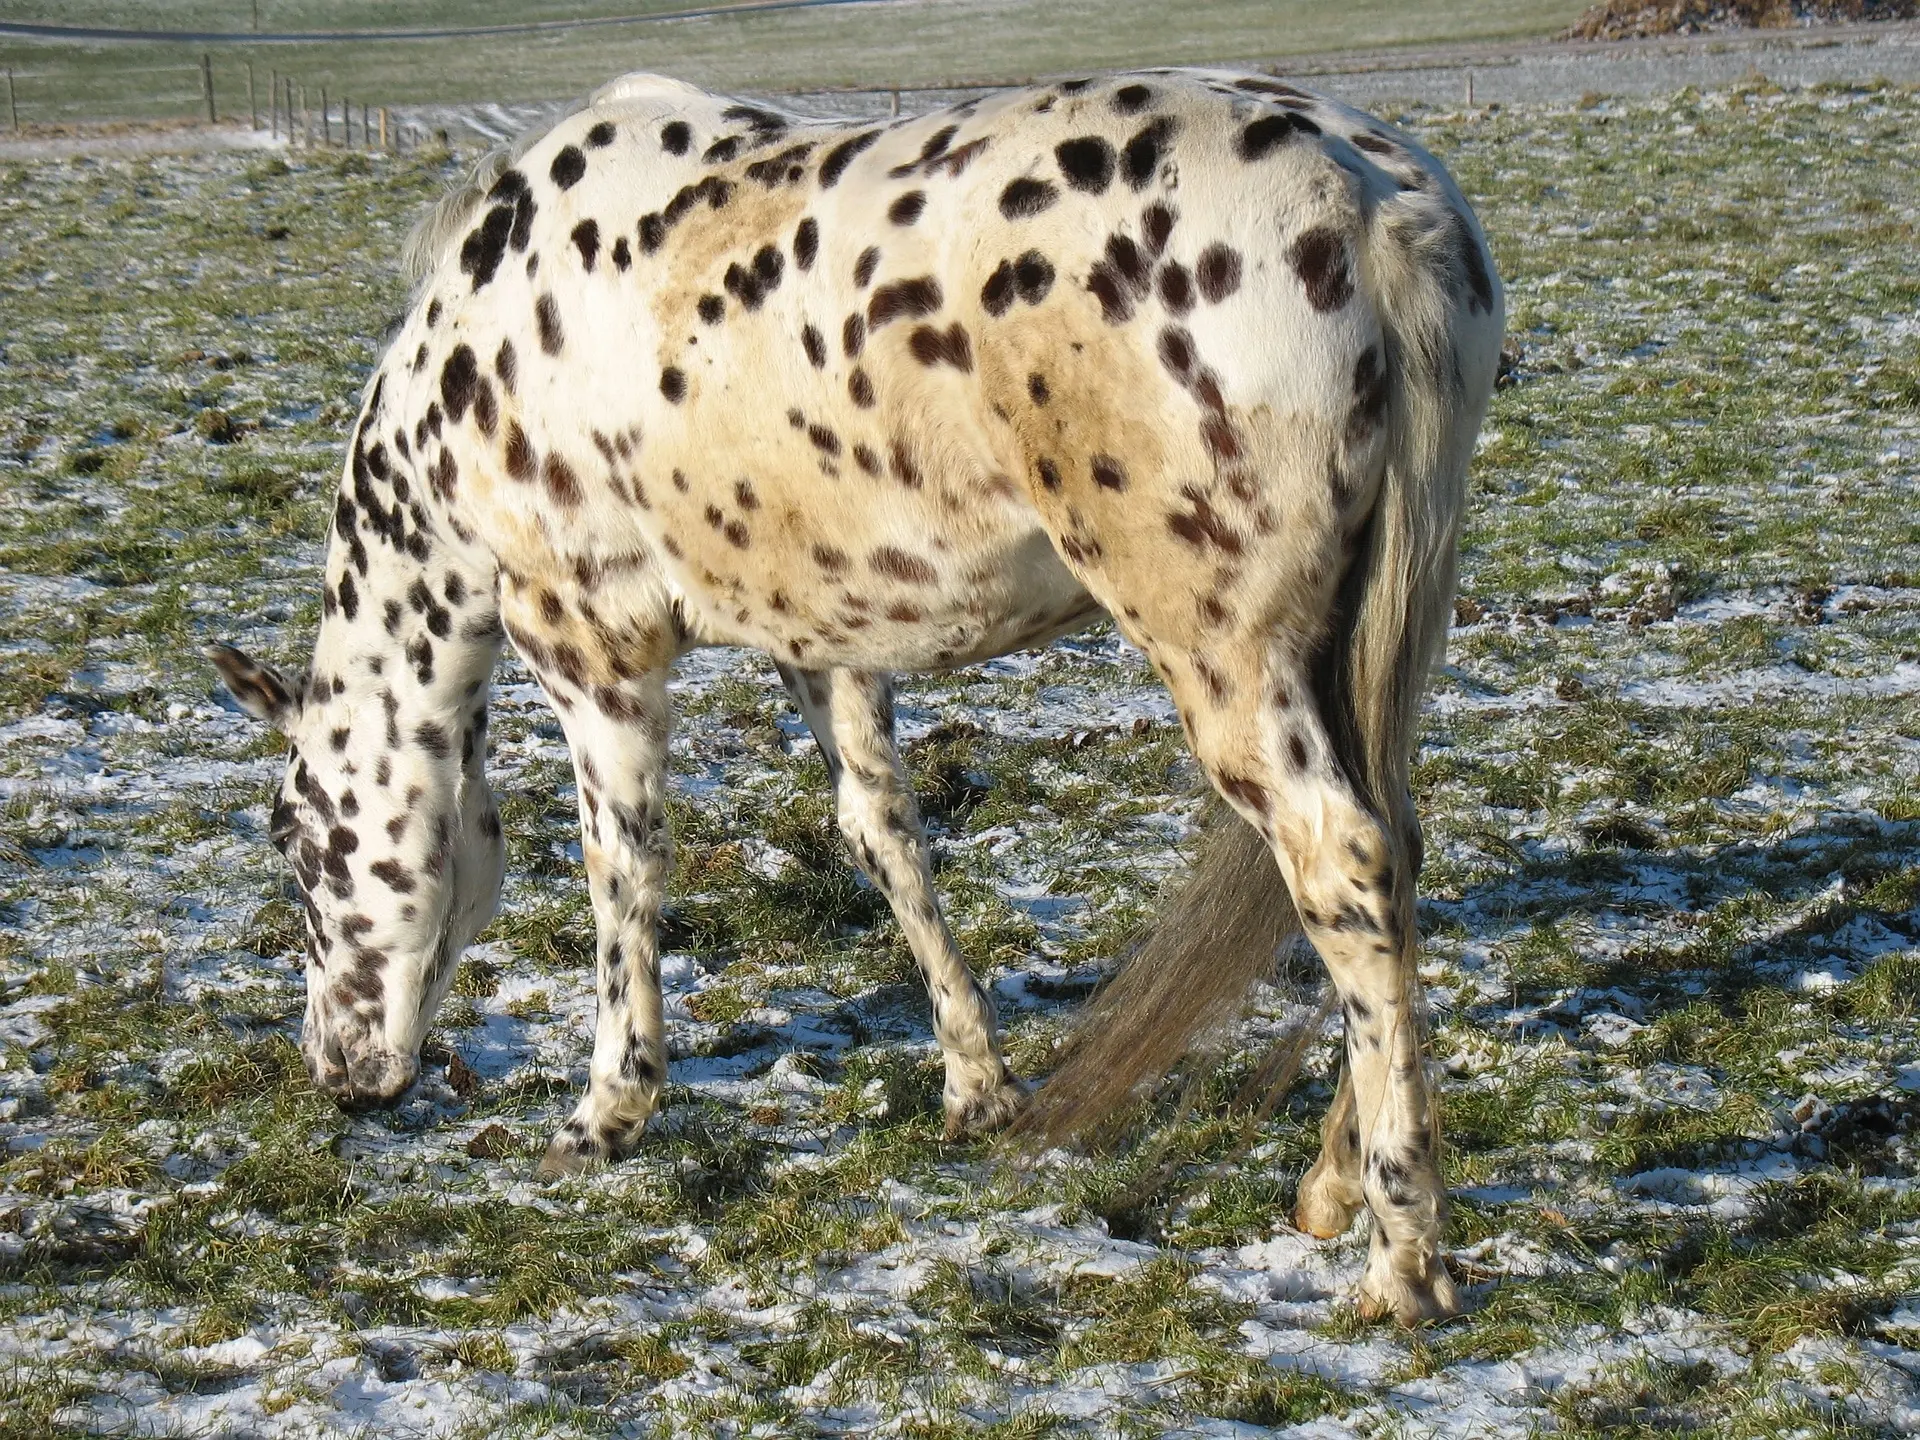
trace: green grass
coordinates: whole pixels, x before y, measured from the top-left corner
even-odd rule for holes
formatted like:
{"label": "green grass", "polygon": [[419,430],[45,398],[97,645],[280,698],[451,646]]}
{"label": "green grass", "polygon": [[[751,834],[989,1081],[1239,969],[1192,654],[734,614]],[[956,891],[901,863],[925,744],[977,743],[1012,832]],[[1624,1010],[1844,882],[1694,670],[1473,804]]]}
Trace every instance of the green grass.
{"label": "green grass", "polygon": [[[245,64],[252,64],[263,115],[269,70],[299,77],[317,108],[320,88],[376,105],[570,98],[625,70],[651,69],[719,88],[766,92],[849,86],[879,88],[1018,81],[1032,76],[1129,65],[1288,57],[1350,48],[1541,36],[1561,30],[1582,10],[1581,0],[1477,0],[1441,7],[1390,0],[1337,4],[1327,0],[1216,0],[1174,8],[1144,0],[942,0],[921,6],[868,5],[487,39],[215,47],[215,88],[222,114],[245,118]],[[23,121],[203,116],[197,68],[202,46],[160,44],[59,45],[0,37],[0,63],[15,68]],[[262,5],[261,27],[441,26],[675,9],[668,0],[613,7],[576,0],[521,6],[494,0],[445,0],[408,8],[403,18],[375,0],[270,2]],[[151,7],[115,0],[61,6],[59,23],[150,27],[160,23]],[[252,22],[246,5],[194,2],[165,7],[166,26],[246,29]],[[0,17],[45,20],[46,13],[8,0]]]}

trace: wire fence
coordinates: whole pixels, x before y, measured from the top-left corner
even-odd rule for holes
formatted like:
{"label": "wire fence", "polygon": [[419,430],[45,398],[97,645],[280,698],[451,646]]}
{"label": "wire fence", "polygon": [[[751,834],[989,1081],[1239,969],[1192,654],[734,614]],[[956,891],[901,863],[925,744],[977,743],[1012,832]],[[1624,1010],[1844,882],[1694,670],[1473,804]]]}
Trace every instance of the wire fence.
{"label": "wire fence", "polygon": [[[77,126],[156,123],[220,126],[251,131],[263,144],[284,143],[296,148],[348,148],[403,152],[429,145],[496,143],[556,117],[565,106],[563,101],[399,103],[355,95],[331,77],[321,79],[248,60],[221,58],[209,51],[183,63],[92,66],[77,70],[53,65],[0,66],[4,78],[5,122],[12,135],[58,133]],[[916,112],[997,88],[1000,84],[968,82],[921,89],[841,87],[792,96],[823,116],[861,118]]]}
{"label": "wire fence", "polygon": [[114,66],[110,84],[75,92],[70,72],[17,67],[4,68],[6,120],[12,134],[101,120],[167,120],[244,127],[268,141],[282,141],[295,147],[348,148],[406,151],[446,137],[393,106],[338,91],[328,84],[246,61],[216,64],[211,54],[204,54],[189,64]]}

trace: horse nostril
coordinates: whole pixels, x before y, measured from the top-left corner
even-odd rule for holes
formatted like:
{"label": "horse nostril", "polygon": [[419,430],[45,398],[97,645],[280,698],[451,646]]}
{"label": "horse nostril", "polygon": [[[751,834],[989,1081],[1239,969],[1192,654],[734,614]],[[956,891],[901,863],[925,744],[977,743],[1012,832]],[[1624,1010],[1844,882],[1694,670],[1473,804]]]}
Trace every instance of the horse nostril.
{"label": "horse nostril", "polygon": [[316,1088],[330,1095],[337,1095],[349,1085],[348,1071],[338,1045],[329,1039],[318,1044],[305,1042],[301,1047],[306,1069],[311,1081]]}

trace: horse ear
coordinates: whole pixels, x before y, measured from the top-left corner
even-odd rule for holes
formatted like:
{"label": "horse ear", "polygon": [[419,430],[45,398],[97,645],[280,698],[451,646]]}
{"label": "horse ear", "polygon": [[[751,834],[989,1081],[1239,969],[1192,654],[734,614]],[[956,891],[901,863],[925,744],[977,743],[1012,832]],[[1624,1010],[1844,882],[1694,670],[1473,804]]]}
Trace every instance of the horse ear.
{"label": "horse ear", "polygon": [[236,647],[222,643],[207,648],[204,653],[245,713],[272,724],[283,733],[290,733],[300,708],[296,685],[275,667],[255,660]]}

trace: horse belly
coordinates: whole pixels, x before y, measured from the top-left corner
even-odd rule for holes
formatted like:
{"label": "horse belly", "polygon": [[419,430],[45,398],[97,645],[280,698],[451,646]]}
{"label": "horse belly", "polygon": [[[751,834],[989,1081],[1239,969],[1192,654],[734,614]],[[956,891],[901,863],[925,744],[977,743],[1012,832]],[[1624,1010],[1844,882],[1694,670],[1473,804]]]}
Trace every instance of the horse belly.
{"label": "horse belly", "polygon": [[[895,672],[938,670],[1038,644],[1097,618],[1101,610],[1060,559],[1024,497],[978,496],[964,508],[940,478],[928,478],[929,500],[891,498],[840,503],[832,489],[808,484],[792,495],[777,483],[765,485],[742,519],[742,489],[687,507],[698,527],[675,527],[667,516],[658,538],[694,643],[737,644],[763,649],[782,662],[809,668],[843,667]],[[722,516],[717,527],[706,520],[713,510]]]}

